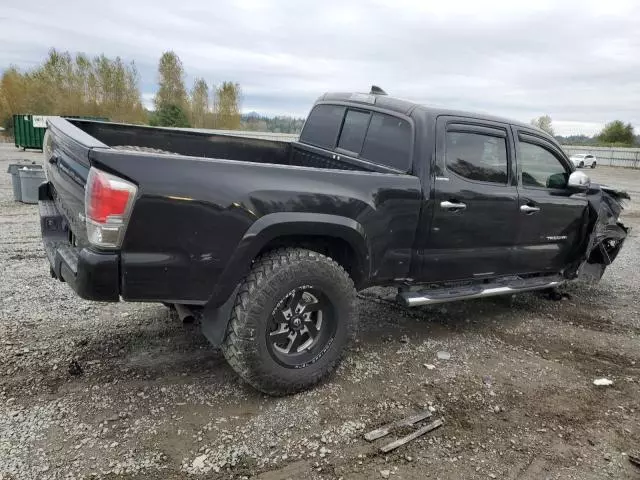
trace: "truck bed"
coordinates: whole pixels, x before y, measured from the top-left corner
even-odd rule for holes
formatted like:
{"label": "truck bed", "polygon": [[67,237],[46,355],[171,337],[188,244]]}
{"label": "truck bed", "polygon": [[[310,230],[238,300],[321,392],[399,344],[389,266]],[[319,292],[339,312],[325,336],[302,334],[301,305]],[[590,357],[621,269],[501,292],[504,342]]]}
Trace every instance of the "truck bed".
{"label": "truck bed", "polygon": [[239,137],[198,131],[142,126],[104,122],[70,120],[68,121],[104,144],[111,147],[137,147],[141,149],[150,149],[188,156],[238,160],[265,163],[288,164],[291,147],[291,142],[245,137]]}
{"label": "truck bed", "polygon": [[225,159],[237,161],[347,170],[374,171],[387,172],[387,168],[348,158],[338,160],[317,154],[312,147],[302,145],[294,141],[269,139],[252,137],[250,132],[243,132],[236,135],[228,135],[209,131],[153,127],[74,119],[66,120],[106,146],[122,150],[135,150],[156,153],[168,153],[194,157]]}

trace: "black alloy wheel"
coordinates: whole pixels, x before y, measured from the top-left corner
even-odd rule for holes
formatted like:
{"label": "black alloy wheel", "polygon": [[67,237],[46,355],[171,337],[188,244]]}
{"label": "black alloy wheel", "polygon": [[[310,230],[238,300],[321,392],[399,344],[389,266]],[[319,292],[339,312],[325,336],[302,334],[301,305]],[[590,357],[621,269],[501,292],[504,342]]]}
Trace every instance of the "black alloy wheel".
{"label": "black alloy wheel", "polygon": [[277,362],[288,368],[301,368],[307,365],[318,355],[323,353],[332,343],[336,332],[336,317],[333,306],[326,295],[317,288],[310,286],[304,286],[293,290],[278,302],[271,315],[271,324],[267,336],[267,343],[270,353]]}

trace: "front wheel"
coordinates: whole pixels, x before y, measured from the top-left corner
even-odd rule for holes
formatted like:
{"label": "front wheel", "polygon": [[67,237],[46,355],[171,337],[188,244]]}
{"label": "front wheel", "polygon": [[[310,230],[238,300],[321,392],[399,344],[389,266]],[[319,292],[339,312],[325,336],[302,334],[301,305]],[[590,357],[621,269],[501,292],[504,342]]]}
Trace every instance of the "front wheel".
{"label": "front wheel", "polygon": [[310,250],[289,248],[272,251],[258,259],[239,290],[222,346],[223,354],[233,369],[248,383],[258,390],[271,395],[287,395],[309,388],[327,377],[337,366],[347,343],[355,334],[357,319],[357,298],[352,280],[342,267],[330,258]]}
{"label": "front wheel", "polygon": [[584,168],[585,165],[583,161],[580,162],[578,167],[580,168]]}

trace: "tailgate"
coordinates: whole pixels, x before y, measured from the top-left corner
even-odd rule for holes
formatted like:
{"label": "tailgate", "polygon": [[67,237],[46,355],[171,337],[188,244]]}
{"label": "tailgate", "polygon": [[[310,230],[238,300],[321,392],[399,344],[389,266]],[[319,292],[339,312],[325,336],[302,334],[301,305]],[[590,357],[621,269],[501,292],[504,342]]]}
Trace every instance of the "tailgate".
{"label": "tailgate", "polygon": [[44,140],[44,166],[52,199],[57,209],[66,221],[73,235],[73,244],[83,246],[87,244],[87,234],[84,218],[85,212],[84,197],[85,187],[90,167],[89,152],[94,147],[105,147],[105,145],[61,117],[50,117],[48,121],[48,130]]}

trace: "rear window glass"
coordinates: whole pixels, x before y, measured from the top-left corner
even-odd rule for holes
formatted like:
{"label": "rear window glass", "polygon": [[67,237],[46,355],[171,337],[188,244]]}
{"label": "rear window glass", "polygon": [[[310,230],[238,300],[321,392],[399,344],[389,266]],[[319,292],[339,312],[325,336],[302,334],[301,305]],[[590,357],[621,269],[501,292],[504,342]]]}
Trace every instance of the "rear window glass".
{"label": "rear window glass", "polygon": [[370,115],[368,112],[364,112],[353,110],[349,110],[346,115],[339,142],[338,147],[354,153],[359,154],[362,148],[366,133]]}
{"label": "rear window glass", "polygon": [[332,105],[317,105],[312,110],[306,122],[299,141],[320,147],[329,149],[333,149],[335,146],[345,109],[345,107]]}
{"label": "rear window glass", "polygon": [[480,133],[462,132],[446,132],[446,165],[447,169],[469,180],[506,184],[508,177],[507,154],[506,139]]}
{"label": "rear window glass", "polygon": [[360,156],[362,158],[377,163],[404,171],[408,170],[410,163],[411,141],[411,125],[405,120],[389,115],[378,113],[373,113]]}

